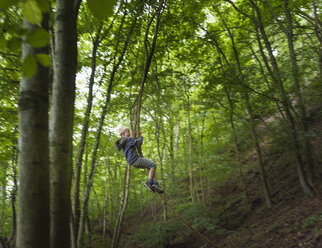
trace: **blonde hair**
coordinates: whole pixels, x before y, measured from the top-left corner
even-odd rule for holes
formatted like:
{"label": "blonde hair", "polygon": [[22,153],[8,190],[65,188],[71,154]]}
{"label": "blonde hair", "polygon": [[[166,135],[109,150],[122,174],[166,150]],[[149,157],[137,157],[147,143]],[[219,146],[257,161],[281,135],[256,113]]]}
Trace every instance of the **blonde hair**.
{"label": "blonde hair", "polygon": [[121,137],[122,135],[122,133],[123,135],[125,131],[130,129],[127,127],[122,127],[118,129],[118,132]]}

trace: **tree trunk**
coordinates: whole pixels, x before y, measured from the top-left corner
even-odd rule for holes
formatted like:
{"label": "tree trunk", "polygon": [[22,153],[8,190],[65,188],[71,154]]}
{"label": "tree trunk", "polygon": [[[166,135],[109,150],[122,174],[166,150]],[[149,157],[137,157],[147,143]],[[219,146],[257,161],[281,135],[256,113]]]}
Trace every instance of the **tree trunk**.
{"label": "tree trunk", "polygon": [[[300,148],[295,121],[295,120],[291,113],[292,106],[289,100],[284,87],[283,82],[279,68],[276,60],[269,40],[266,33],[262,20],[261,12],[257,4],[254,0],[249,0],[255,13],[256,13],[256,17],[252,17],[247,14],[239,9],[231,0],[225,0],[228,2],[239,12],[251,20],[254,24],[256,32],[260,31],[261,37],[264,41],[265,47],[268,53],[272,69],[267,65],[268,70],[270,75],[278,90],[281,96],[281,102],[283,106],[286,115],[286,119],[289,124],[289,132],[291,145],[295,154],[296,160],[297,171],[299,178],[300,184],[305,194],[310,195],[312,191],[311,187],[308,185],[304,171],[304,165],[303,160],[301,154]],[[260,48],[263,59],[267,59],[261,46]],[[259,34],[256,34],[258,38],[259,41]]]}
{"label": "tree trunk", "polygon": [[89,86],[87,102],[87,106],[84,118],[82,129],[82,133],[75,164],[74,182],[73,195],[73,202],[74,224],[74,228],[75,232],[74,234],[75,240],[78,235],[78,233],[80,214],[80,201],[79,197],[80,189],[80,184],[81,170],[86,141],[87,134],[89,125],[89,120],[92,108],[93,96],[93,87],[95,79],[96,65],[96,61],[97,51],[99,44],[99,39],[102,25],[100,25],[97,32],[95,40],[93,41],[93,45],[91,65],[91,73],[89,82]]}
{"label": "tree trunk", "polygon": [[[240,157],[240,152],[238,139],[237,134],[235,129],[234,116],[234,105],[228,90],[226,84],[224,85],[224,89],[229,105],[229,120],[232,131],[232,134],[234,142],[236,156],[236,160],[238,164],[239,170],[240,175],[244,193],[248,205],[249,203],[249,199],[247,187],[245,180]],[[221,14],[217,8],[215,7],[219,16],[220,16],[223,23],[226,29],[227,30],[231,41],[235,59],[237,64],[238,72],[238,77],[237,75],[238,82],[242,82],[244,85],[244,77],[243,72],[241,68],[241,64],[239,58],[239,54],[235,45],[234,37],[229,27],[225,21],[221,16]],[[221,59],[220,62],[221,68],[224,74],[227,74],[222,64]],[[221,53],[224,57],[227,64],[231,67],[229,64],[223,51],[220,49],[222,51]],[[218,42],[215,43],[218,44]]]}
{"label": "tree trunk", "polygon": [[127,203],[129,191],[130,175],[130,166],[128,163],[125,172],[124,185],[122,201],[120,210],[115,224],[112,242],[111,244],[111,248],[117,248],[119,244],[120,238],[120,234],[122,227],[124,214],[127,207]]}
{"label": "tree trunk", "polygon": [[226,94],[229,105],[229,120],[232,131],[233,138],[234,142],[235,151],[236,159],[239,169],[239,171],[243,188],[243,189],[247,203],[248,205],[249,203],[249,199],[247,186],[246,184],[241,162],[240,155],[239,143],[238,138],[236,132],[234,120],[233,115],[234,117],[234,109],[233,102],[231,98],[228,90],[226,84],[224,88],[226,93]]}
{"label": "tree trunk", "polygon": [[289,123],[291,144],[295,153],[297,161],[297,171],[299,178],[300,183],[303,190],[305,194],[310,195],[312,190],[310,186],[308,185],[304,171],[304,165],[303,160],[301,154],[300,148],[295,121],[291,113],[291,105],[287,95],[285,91],[284,87],[278,66],[277,62],[273,53],[272,48],[267,36],[263,25],[262,20],[261,14],[259,8],[253,0],[249,0],[251,3],[257,15],[257,19],[254,24],[259,28],[267,50],[269,54],[270,60],[273,70],[271,75],[273,80],[276,84],[280,92],[281,96],[281,101],[283,105],[284,110],[286,114],[286,117]]}
{"label": "tree trunk", "polygon": [[18,153],[16,143],[14,135],[16,130],[15,129],[12,139],[12,168],[13,176],[12,174],[13,182],[13,188],[11,194],[11,199],[12,219],[12,229],[11,236],[9,240],[9,244],[12,241],[13,248],[14,246],[15,248],[17,227],[16,212],[16,197],[18,188],[17,181],[17,171]]}
{"label": "tree trunk", "polygon": [[[81,212],[79,228],[77,241],[78,247],[82,246],[85,219],[90,192],[93,182],[96,168],[96,164],[97,154],[100,143],[100,139],[103,127],[107,112],[107,107],[109,103],[113,86],[114,78],[117,71],[120,65],[123,60],[131,35],[132,35],[137,18],[137,15],[132,23],[131,29],[127,37],[121,54],[117,62],[115,60],[112,71],[106,95],[105,103],[103,107],[100,120],[95,143],[90,167],[90,171],[86,188],[84,192],[83,204]],[[124,14],[121,25],[119,30],[123,29],[122,28],[123,24],[126,14]],[[118,41],[117,43],[116,51],[119,43]],[[116,53],[115,56],[116,58]]]}
{"label": "tree trunk", "polygon": [[187,104],[186,109],[188,125],[188,163],[189,173],[190,191],[191,199],[192,203],[195,203],[196,201],[196,196],[194,186],[194,170],[192,160],[193,160],[192,155],[192,131],[190,113],[190,103],[189,94],[187,97]]}
{"label": "tree trunk", "polygon": [[256,150],[260,170],[261,182],[262,184],[264,197],[267,208],[271,209],[272,208],[272,204],[269,189],[267,182],[267,178],[262,157],[262,153],[261,150],[256,131],[255,126],[253,114],[249,101],[248,93],[247,92],[243,94],[248,114],[251,127],[252,134],[253,140]]}
{"label": "tree trunk", "polygon": [[52,103],[50,115],[50,158],[51,166],[50,170],[51,210],[51,248],[59,247],[62,248],[66,247],[70,248],[70,216],[71,202],[70,198],[71,194],[72,158],[73,113],[74,109],[75,83],[77,60],[77,29],[76,24],[79,5],[75,5],[74,1],[68,0],[56,0],[55,28],[54,74],[53,81]]}
{"label": "tree trunk", "polygon": [[[103,237],[103,247],[107,246],[106,245],[107,225],[107,216],[108,198],[108,180],[109,180],[107,176],[107,172],[105,170],[105,176],[106,174],[105,180],[104,195],[103,212],[103,233],[102,231]],[[108,167],[107,162],[105,165],[105,168]]]}
{"label": "tree trunk", "polygon": [[[267,0],[265,0],[266,4],[269,8],[272,15],[283,31],[287,39],[290,56],[291,63],[292,73],[294,84],[295,93],[297,98],[300,112],[300,116],[299,121],[301,124],[300,129],[304,134],[308,132],[308,127],[306,109],[303,99],[300,85],[299,74],[299,69],[297,63],[296,53],[295,52],[293,38],[294,36],[293,31],[293,27],[292,18],[288,4],[288,0],[284,0],[284,10],[287,22],[287,27],[279,20],[274,11]],[[304,154],[306,158],[307,166],[308,167],[306,177],[307,175],[307,179],[311,186],[313,185],[314,163],[311,144],[308,136],[304,135]]]}
{"label": "tree trunk", "polygon": [[306,174],[307,180],[311,187],[313,187],[314,181],[314,159],[312,150],[312,146],[308,135],[306,135],[308,132],[308,120],[306,107],[303,98],[300,84],[299,75],[299,69],[297,63],[297,58],[294,47],[293,36],[294,38],[293,30],[293,26],[292,19],[290,11],[288,4],[289,0],[284,0],[284,8],[286,16],[287,22],[287,26],[288,30],[284,29],[285,30],[285,34],[288,40],[288,45],[290,53],[292,68],[292,72],[296,94],[298,100],[298,104],[300,111],[300,121],[301,125],[300,128],[302,132],[303,130],[304,135],[303,140],[304,138],[304,155],[306,159],[307,167]]}
{"label": "tree trunk", "polygon": [[313,9],[314,17],[314,30],[316,35],[319,42],[318,54],[319,56],[318,60],[319,68],[319,73],[320,73],[319,77],[322,78],[322,36],[321,31],[322,25],[320,19],[319,21],[319,17],[318,12],[319,14],[318,8],[319,0],[312,0]]}
{"label": "tree trunk", "polygon": [[[30,78],[23,77],[21,81],[19,96],[19,126],[20,130],[19,145],[19,155],[20,159],[19,164],[19,190],[18,197],[19,201],[18,210],[18,219],[16,247],[19,248],[49,247],[50,233],[49,192],[49,160],[48,125],[48,99],[49,69],[37,64],[37,71],[35,75]],[[48,54],[48,47],[38,48],[31,47],[28,43],[23,42],[23,58],[30,56],[34,56],[38,53],[43,53]],[[24,23],[24,29],[31,31],[36,30],[38,26],[30,24],[25,18]],[[48,30],[48,15],[44,15],[42,25],[44,29]]]}
{"label": "tree trunk", "polygon": [[[162,0],[159,6],[155,11],[148,24],[146,29],[144,41],[145,53],[146,59],[145,63],[139,92],[138,96],[136,100],[135,112],[135,116],[133,125],[132,130],[136,131],[140,131],[140,114],[141,110],[142,100],[144,85],[146,81],[154,52],[156,45],[157,38],[161,20],[164,1],[165,0]],[[152,24],[155,17],[157,17],[157,18],[152,44],[150,49],[148,52],[148,42],[149,30]],[[142,153],[141,148],[139,146],[138,151],[141,155]]]}

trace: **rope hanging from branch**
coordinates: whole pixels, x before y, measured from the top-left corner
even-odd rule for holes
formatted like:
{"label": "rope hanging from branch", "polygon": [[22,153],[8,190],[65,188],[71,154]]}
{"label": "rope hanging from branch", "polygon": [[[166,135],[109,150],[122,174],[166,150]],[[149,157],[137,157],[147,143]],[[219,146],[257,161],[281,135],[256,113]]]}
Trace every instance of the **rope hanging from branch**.
{"label": "rope hanging from branch", "polygon": [[[155,10],[147,26],[145,34],[144,43],[145,53],[146,57],[146,61],[144,67],[139,93],[136,100],[132,108],[134,111],[133,113],[131,109],[131,130],[139,132],[140,130],[140,116],[142,104],[142,99],[144,87],[148,74],[152,59],[155,50],[158,33],[160,26],[161,19],[162,15],[162,11],[164,7],[165,1],[163,0],[160,4]],[[155,18],[156,18],[156,24],[154,32],[153,40],[149,52],[148,36],[150,28]],[[138,151],[141,156],[143,156],[141,148],[139,146]],[[133,133],[136,135],[136,132]]]}
{"label": "rope hanging from branch", "polygon": [[[144,87],[147,77],[152,59],[154,52],[156,44],[158,32],[160,25],[161,18],[162,14],[162,10],[164,7],[165,1],[163,0],[155,11],[154,14],[148,24],[145,35],[144,44],[146,57],[146,61],[143,72],[142,79],[138,96],[131,109],[131,128],[134,131],[140,131],[140,116],[142,105],[142,99]],[[168,204],[162,194],[159,194],[163,204],[165,206],[182,222],[189,228],[205,241],[213,247],[218,248],[210,240],[193,227],[185,220],[170,206]],[[155,17],[157,18],[156,26],[154,31],[154,35],[150,51],[148,51],[148,35],[150,27]],[[138,147],[138,153],[143,157],[141,147]],[[136,135],[136,132],[133,133]]]}
{"label": "rope hanging from branch", "polygon": [[210,245],[212,246],[210,247],[218,248],[218,246],[217,246],[205,236],[199,232],[199,231],[194,228],[182,217],[169,205],[168,204],[165,199],[164,194],[159,194],[161,200],[164,206],[166,206],[174,215],[190,229],[194,232],[205,241]]}

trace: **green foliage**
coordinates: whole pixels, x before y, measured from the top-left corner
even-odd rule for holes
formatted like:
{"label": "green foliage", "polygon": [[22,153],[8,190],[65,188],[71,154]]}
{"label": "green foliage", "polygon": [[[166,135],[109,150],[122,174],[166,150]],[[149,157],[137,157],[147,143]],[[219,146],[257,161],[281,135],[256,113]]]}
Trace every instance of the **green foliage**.
{"label": "green foliage", "polygon": [[302,228],[305,229],[312,226],[312,225],[321,224],[322,224],[322,214],[318,215],[316,215],[308,217],[304,220],[302,224]]}
{"label": "green foliage", "polygon": [[38,48],[43,47],[49,44],[50,40],[50,35],[46,30],[42,28],[39,28],[32,31],[32,32],[27,35],[26,40],[31,46]]}
{"label": "green foliage", "polygon": [[50,1],[46,0],[36,0],[37,2],[37,4],[39,8],[42,12],[48,12],[50,9]]}
{"label": "green foliage", "polygon": [[28,54],[25,58],[23,62],[22,69],[22,71],[24,76],[29,78],[35,75],[36,74],[37,66],[36,60],[32,55]]}
{"label": "green foliage", "polygon": [[38,5],[37,1],[35,0],[27,0],[21,3],[22,13],[25,18],[31,23],[40,26],[42,21],[42,13],[41,9]]}
{"label": "green foliage", "polygon": [[113,10],[115,3],[116,5],[117,0],[87,0],[87,2],[89,9],[93,12],[94,16],[100,19],[102,19],[110,16],[113,14]]}
{"label": "green foliage", "polygon": [[[151,247],[155,247],[161,245],[163,240],[160,240],[160,224],[158,225],[157,225],[154,223],[145,224],[147,223],[140,225],[134,236],[134,240],[138,245],[138,247],[147,247],[145,248]],[[161,234],[163,237],[164,235]]]}
{"label": "green foliage", "polygon": [[48,54],[40,53],[36,54],[37,61],[42,65],[42,66],[47,67],[52,65],[51,60],[51,59]]}
{"label": "green foliage", "polygon": [[3,43],[3,44],[7,44],[7,47],[10,51],[17,52],[21,50],[21,46],[22,42],[20,37],[13,37],[8,41]]}
{"label": "green foliage", "polygon": [[[234,210],[226,214],[224,209],[210,209],[214,205],[227,206],[242,198],[240,194],[231,194],[225,198],[200,199],[211,195],[213,185],[222,186],[233,176],[240,176],[236,147],[242,152],[250,153],[254,151],[249,119],[242,96],[246,91],[255,117],[254,123],[262,146],[273,145],[276,157],[290,147],[289,124],[279,111],[281,107],[281,93],[269,71],[272,67],[262,37],[251,19],[240,13],[227,1],[189,0],[166,1],[154,55],[143,93],[143,102],[140,127],[144,137],[143,154],[158,164],[158,180],[166,188],[169,199],[179,214],[202,233],[215,232],[219,235],[233,234],[229,230],[216,228],[220,221],[218,216],[226,216],[228,223],[233,223]],[[82,192],[88,180],[88,167],[92,158],[99,123],[109,88],[112,72],[115,76],[99,150],[96,170],[89,205],[89,219],[96,225],[94,229],[98,236],[102,225],[102,212],[105,207],[108,230],[112,230],[119,211],[124,184],[125,161],[122,153],[117,153],[113,144],[118,137],[115,133],[117,127],[130,124],[130,114],[136,110],[132,109],[136,101],[146,60],[144,37],[148,24],[156,6],[161,1],[152,1],[139,8],[138,1],[118,2],[114,0],[87,0],[80,10],[78,22],[78,68],[73,142],[75,158],[78,151],[87,102],[89,81],[92,72],[94,43],[98,41],[94,83],[94,97],[82,168],[81,186]],[[50,3],[55,11],[54,2],[43,0],[24,0],[17,8],[16,1],[2,0],[0,6],[6,13],[0,21],[0,161],[0,179],[5,180],[12,171],[5,169],[3,165],[10,164],[12,152],[12,139],[16,138],[18,92],[21,70],[24,77],[32,77],[37,72],[37,62],[43,66],[51,66],[51,57],[46,54],[27,55],[21,65],[21,37],[26,34],[26,42],[37,49],[50,44],[50,34],[41,27],[27,34],[21,27],[23,14],[32,24],[40,25],[43,13],[49,11]],[[143,211],[157,201],[157,196],[147,192],[142,185],[147,178],[146,171],[131,168],[130,192],[126,217],[128,226],[136,230],[133,239],[141,247],[161,246],[168,236],[173,241],[182,233],[187,236],[192,232],[170,213],[166,228],[162,220],[162,205],[158,205],[154,214],[155,222],[149,221],[150,213],[145,215],[147,222],[137,221]],[[311,21],[303,17],[303,11],[312,18],[312,5],[305,0],[290,2],[294,27],[294,42],[300,73],[301,89],[319,85],[317,49],[319,45]],[[294,102],[292,110],[295,117],[299,117],[288,44],[282,31],[263,2],[256,1],[263,19],[264,28],[270,42],[287,96]],[[233,1],[239,9],[251,17],[255,11],[249,1]],[[270,1],[271,6],[282,22],[286,24],[283,6],[279,1]],[[319,222],[321,216],[312,216],[303,222],[303,229]],[[155,25],[154,19],[147,35],[147,48],[151,46]],[[312,97],[321,99],[317,89],[314,93],[308,91],[303,95],[308,104]],[[124,58],[117,71],[113,72],[126,41],[128,46],[124,53]],[[302,142],[304,137],[317,138],[319,134],[304,132],[297,132]],[[127,36],[136,14],[138,19],[132,36],[127,40]],[[277,161],[290,158],[292,151],[288,150]],[[255,155],[252,161],[247,161],[247,167],[257,166]],[[197,203],[191,203],[191,189],[197,196]],[[6,235],[10,233],[8,213]],[[9,199],[1,195],[6,205],[9,206]],[[193,175],[192,186],[190,190],[190,175]]]}
{"label": "green foliage", "polygon": [[[207,208],[203,203],[199,202],[197,203],[186,202],[176,205],[176,211],[186,220],[197,230],[201,232],[213,231],[217,225],[218,221],[215,216],[215,214],[212,210]],[[188,231],[191,232],[191,230]]]}
{"label": "green foliage", "polygon": [[0,3],[0,9],[5,9],[15,4],[17,1],[11,0],[2,0]]}

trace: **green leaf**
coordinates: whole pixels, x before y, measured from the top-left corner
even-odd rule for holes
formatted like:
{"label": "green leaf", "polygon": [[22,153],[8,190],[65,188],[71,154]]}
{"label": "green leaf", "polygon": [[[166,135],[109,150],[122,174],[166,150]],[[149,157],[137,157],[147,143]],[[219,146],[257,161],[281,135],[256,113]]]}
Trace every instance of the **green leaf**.
{"label": "green leaf", "polygon": [[7,45],[8,49],[9,49],[13,52],[18,51],[20,50],[22,45],[21,38],[17,37],[14,37],[8,41]]}
{"label": "green leaf", "polygon": [[37,68],[37,64],[35,59],[32,55],[28,54],[25,58],[22,65],[22,71],[24,76],[28,78],[30,78],[36,74]]}
{"label": "green leaf", "polygon": [[48,54],[42,53],[38,53],[40,54],[36,54],[37,61],[42,65],[45,67],[47,67],[51,66],[52,62],[51,64],[51,60]]}
{"label": "green leaf", "polygon": [[6,48],[7,46],[7,40],[2,36],[0,36],[0,48]]}
{"label": "green leaf", "polygon": [[30,34],[27,35],[26,41],[32,46],[38,48],[46,46],[50,41],[50,35],[45,29],[41,28],[33,30]]}
{"label": "green leaf", "polygon": [[102,19],[106,17],[111,16],[113,13],[113,8],[117,1],[118,0],[88,0],[87,2],[88,6],[93,13],[97,18]]}
{"label": "green leaf", "polygon": [[30,23],[35,24],[40,26],[41,25],[42,17],[42,12],[37,3],[35,0],[27,0],[21,4],[22,6],[22,13],[23,15]]}
{"label": "green leaf", "polygon": [[17,1],[7,0],[1,0],[0,3],[0,9],[5,9],[15,4]]}
{"label": "green leaf", "polygon": [[42,12],[48,12],[50,9],[50,5],[48,0],[36,0],[38,4],[38,6]]}

